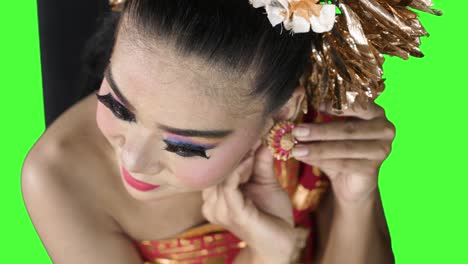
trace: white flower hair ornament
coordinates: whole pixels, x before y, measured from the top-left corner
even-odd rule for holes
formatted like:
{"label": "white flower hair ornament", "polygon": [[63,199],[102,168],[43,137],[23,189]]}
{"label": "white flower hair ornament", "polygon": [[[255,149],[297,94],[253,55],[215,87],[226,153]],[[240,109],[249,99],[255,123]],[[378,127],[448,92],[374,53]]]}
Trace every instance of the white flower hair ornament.
{"label": "white flower hair ornament", "polygon": [[322,33],[331,31],[335,22],[336,14],[336,6],[333,4],[321,4],[315,0],[249,0],[253,7],[258,8],[264,7],[267,13],[268,18],[273,27],[283,22],[285,30],[291,30],[295,33],[304,33],[309,32],[311,28],[313,32]]}

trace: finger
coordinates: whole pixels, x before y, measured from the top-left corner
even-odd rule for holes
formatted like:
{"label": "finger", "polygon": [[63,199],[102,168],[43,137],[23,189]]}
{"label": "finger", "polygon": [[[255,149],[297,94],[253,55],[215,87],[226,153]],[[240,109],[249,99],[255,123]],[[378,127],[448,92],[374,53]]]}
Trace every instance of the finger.
{"label": "finger", "polygon": [[245,207],[244,202],[244,198],[239,188],[240,184],[248,180],[252,174],[254,161],[254,157],[252,154],[250,157],[240,163],[233,173],[222,183],[218,189],[218,199],[221,199],[225,204],[224,208],[226,208],[232,213],[236,214],[240,214],[243,208]]}
{"label": "finger", "polygon": [[345,141],[333,141],[315,142],[296,145],[292,151],[293,156],[298,160],[307,161],[319,159],[357,159],[380,160],[386,159],[391,151],[391,141],[372,140],[360,141],[353,141],[347,140]]}
{"label": "finger", "polygon": [[216,203],[217,199],[216,190],[216,186],[214,186],[206,189],[202,191],[204,202],[202,206],[202,213],[207,220],[213,223],[215,223],[215,219],[214,215],[213,215],[216,210]]}
{"label": "finger", "polygon": [[238,221],[242,220],[241,217],[249,215],[252,211],[244,211],[247,209],[251,210],[257,207],[249,208],[248,207],[249,198],[245,196],[245,194],[239,189],[234,189],[222,188],[222,194],[225,204],[225,208],[227,208],[227,213],[229,217],[233,217],[238,219],[231,219]]}
{"label": "finger", "polygon": [[243,168],[240,168],[239,175],[240,173],[239,185],[242,184],[244,184],[249,181],[253,173],[253,169],[255,161],[255,159],[253,155],[252,154],[244,163]]}
{"label": "finger", "polygon": [[373,101],[369,101],[366,105],[368,109],[365,109],[358,104],[360,103],[354,103],[350,108],[342,109],[340,113],[336,112],[333,108],[331,102],[328,102],[321,105],[319,109],[320,111],[331,115],[340,116],[350,116],[368,120],[378,117],[385,116],[385,112],[384,109]]}
{"label": "finger", "polygon": [[202,195],[204,199],[205,199],[210,196],[212,195],[215,190],[215,188],[214,188],[215,186],[211,186],[203,190],[202,191]]}
{"label": "finger", "polygon": [[299,141],[312,141],[335,140],[370,140],[374,139],[393,140],[395,136],[395,126],[384,117],[369,120],[355,119],[349,119],[341,121],[333,121],[321,123],[302,123],[293,129],[293,134],[297,139]]}
{"label": "finger", "polygon": [[214,191],[215,191],[214,186],[206,188],[202,192],[202,197],[205,202],[209,197],[211,197],[212,196]]}
{"label": "finger", "polygon": [[234,215],[242,215],[242,211],[244,207],[245,200],[239,188],[226,188],[226,187],[220,189],[220,197],[218,198],[221,198],[225,205],[223,207],[229,211],[224,211],[225,217],[229,212],[229,214]]}
{"label": "finger", "polygon": [[356,159],[325,159],[321,160],[312,160],[310,165],[316,166],[333,180],[336,177],[340,177],[344,174],[360,177],[376,178],[378,174],[379,169],[382,163],[381,161],[372,160]]}
{"label": "finger", "polygon": [[225,223],[229,218],[229,213],[236,209],[236,204],[234,204],[227,199],[227,193],[232,191],[227,189],[221,185],[217,185],[217,198],[216,203],[217,205],[215,210],[217,211],[215,213],[216,217],[215,217],[219,222],[223,222]]}
{"label": "finger", "polygon": [[[262,145],[262,141],[263,140],[259,139],[244,157],[241,161],[241,163],[245,161],[249,164],[246,165],[248,168],[245,173],[241,173],[240,180],[239,184],[244,184],[249,181],[252,174],[253,169],[253,165],[255,156],[255,154],[260,146]],[[250,158],[252,159],[252,161],[246,161],[246,160]]]}
{"label": "finger", "polygon": [[213,211],[212,206],[208,205],[210,204],[204,203],[201,208],[203,216],[210,222],[213,222],[213,218],[212,213]]}
{"label": "finger", "polygon": [[255,153],[262,143],[262,140],[260,139],[258,140],[257,140],[255,144],[253,146],[245,155],[241,161],[241,162],[247,159],[252,156],[254,156]]}
{"label": "finger", "polygon": [[213,186],[207,199],[203,204],[202,211],[206,218],[211,222],[217,224],[224,222],[223,214],[225,214],[226,204],[222,192],[222,188],[220,184]]}
{"label": "finger", "polygon": [[250,157],[241,162],[231,175],[229,175],[223,183],[223,184],[226,188],[233,189],[237,189],[239,185],[249,179],[253,169],[254,158],[255,157],[251,156]]}

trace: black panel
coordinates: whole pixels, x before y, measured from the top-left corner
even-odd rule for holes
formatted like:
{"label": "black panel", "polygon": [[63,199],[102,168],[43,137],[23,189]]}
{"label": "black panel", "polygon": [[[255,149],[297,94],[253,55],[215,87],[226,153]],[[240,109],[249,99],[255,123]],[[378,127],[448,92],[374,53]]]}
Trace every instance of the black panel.
{"label": "black panel", "polygon": [[69,1],[38,0],[38,11],[41,55],[43,90],[46,121],[47,127],[66,109],[83,97],[84,91],[89,91],[94,87],[89,87],[100,81],[83,75],[83,65],[80,58],[86,42],[97,29],[98,23],[98,18],[109,12],[108,0],[91,0]]}

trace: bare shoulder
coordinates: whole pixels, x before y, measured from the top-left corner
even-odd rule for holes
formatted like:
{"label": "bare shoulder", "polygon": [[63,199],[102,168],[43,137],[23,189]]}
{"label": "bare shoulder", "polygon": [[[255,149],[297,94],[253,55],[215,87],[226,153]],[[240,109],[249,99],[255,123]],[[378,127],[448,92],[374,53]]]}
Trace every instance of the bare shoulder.
{"label": "bare shoulder", "polygon": [[91,94],[72,106],[55,120],[43,134],[30,150],[23,164],[22,173],[22,184],[26,181],[30,184],[36,184],[40,185],[46,182],[55,188],[59,188],[65,192],[67,196],[83,200],[82,202],[88,206],[95,205],[107,199],[97,190],[97,186],[108,186],[112,184],[111,177],[106,177],[111,167],[109,163],[109,157],[106,153],[104,138],[99,131],[95,122],[96,100]]}
{"label": "bare shoulder", "polygon": [[38,180],[47,177],[49,181],[54,181],[63,188],[70,188],[69,194],[76,192],[83,193],[90,190],[91,184],[85,186],[86,182],[102,180],[99,176],[103,174],[108,166],[109,159],[102,135],[99,131],[95,122],[96,100],[91,94],[68,109],[54,121],[38,140],[30,150],[23,164],[23,172],[31,172],[34,174],[42,172],[44,176],[34,176],[34,180]]}
{"label": "bare shoulder", "polygon": [[46,131],[30,150],[23,164],[21,176],[21,185],[23,198],[33,224],[53,262],[62,263],[140,263],[140,257],[127,238],[120,232],[119,228],[106,208],[106,190],[97,191],[100,182],[106,182],[104,166],[100,163],[104,162],[103,150],[94,144],[96,135],[92,125],[95,108],[92,98],[89,96],[73,106],[60,116]]}
{"label": "bare shoulder", "polygon": [[[69,108],[56,119],[47,129],[32,148],[27,157],[34,156],[39,153],[42,155],[59,155],[68,154],[67,156],[62,156],[61,162],[64,158],[73,157],[74,159],[81,158],[74,155],[78,151],[91,151],[96,153],[104,151],[101,145],[95,144],[100,140],[96,138],[102,136],[98,130],[95,118],[97,101],[92,93]],[[66,149],[67,153],[63,153]]]}

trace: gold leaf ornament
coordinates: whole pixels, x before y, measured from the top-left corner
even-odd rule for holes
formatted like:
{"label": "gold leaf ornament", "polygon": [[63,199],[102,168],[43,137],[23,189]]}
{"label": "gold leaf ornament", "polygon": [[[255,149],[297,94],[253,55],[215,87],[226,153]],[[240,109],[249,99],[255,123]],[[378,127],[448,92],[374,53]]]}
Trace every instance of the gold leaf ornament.
{"label": "gold leaf ornament", "polygon": [[118,12],[122,11],[123,8],[126,1],[127,0],[109,0],[109,6],[113,12],[114,11]]}
{"label": "gold leaf ornament", "polygon": [[[374,100],[384,91],[383,67],[384,59],[383,55],[397,56],[407,60],[410,56],[423,57],[422,53],[419,49],[420,43],[420,37],[429,35],[421,24],[415,11],[421,11],[440,16],[443,12],[433,9],[433,4],[431,0],[337,0],[325,1],[325,5],[315,0],[250,0],[258,7],[265,7],[269,19],[273,26],[283,23],[285,29],[290,30],[295,33],[308,33],[310,27],[318,36],[311,46],[311,66],[305,76],[307,89],[311,105],[317,110],[323,102],[331,102],[334,111],[338,114],[357,103],[366,110],[369,102]],[[336,6],[340,14],[336,15]]]}

